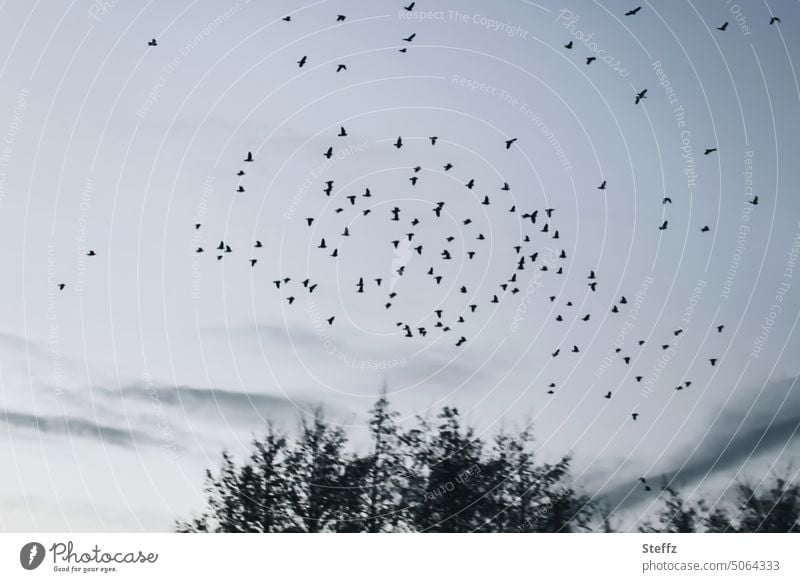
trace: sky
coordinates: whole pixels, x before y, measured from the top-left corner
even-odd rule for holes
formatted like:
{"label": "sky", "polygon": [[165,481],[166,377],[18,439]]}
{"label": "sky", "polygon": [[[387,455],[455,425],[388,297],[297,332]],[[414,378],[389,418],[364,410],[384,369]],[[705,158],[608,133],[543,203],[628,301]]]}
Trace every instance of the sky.
{"label": "sky", "polygon": [[[651,511],[657,497],[641,490],[639,476],[717,498],[742,479],[757,481],[797,466],[800,393],[797,385],[800,225],[797,73],[799,5],[774,2],[645,2],[634,16],[634,2],[424,1],[407,11],[401,1],[176,1],[167,2],[12,0],[0,4],[0,266],[0,467],[0,531],[168,531],[173,521],[203,507],[203,470],[216,464],[223,447],[240,455],[269,419],[289,428],[321,403],[331,422],[346,426],[357,446],[365,438],[365,414],[384,384],[404,423],[454,404],[486,436],[507,425],[532,423],[543,461],[571,453],[577,487],[619,511],[632,528]],[[517,270],[519,257],[536,252],[537,261]],[[438,309],[451,331],[435,327]],[[217,257],[220,240],[232,248]]]}

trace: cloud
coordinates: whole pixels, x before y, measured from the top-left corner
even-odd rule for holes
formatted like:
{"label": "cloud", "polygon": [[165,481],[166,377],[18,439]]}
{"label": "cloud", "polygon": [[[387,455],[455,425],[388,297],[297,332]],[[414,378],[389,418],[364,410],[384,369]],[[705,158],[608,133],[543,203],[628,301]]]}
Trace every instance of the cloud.
{"label": "cloud", "polygon": [[[200,388],[185,386],[172,386],[148,384],[123,387],[118,393],[125,399],[147,402],[178,408],[187,415],[218,415],[224,419],[231,416],[245,416],[264,421],[278,418],[293,414],[300,408],[305,408],[304,403],[292,401],[283,397],[249,392],[241,392],[215,388]],[[112,395],[114,390],[106,390],[107,395]]]}
{"label": "cloud", "polygon": [[[800,376],[785,380],[769,382],[753,402],[738,399],[735,404],[722,411],[710,426],[706,436],[690,449],[686,447],[672,456],[673,460],[669,468],[647,478],[650,482],[657,485],[665,482],[677,488],[708,480],[714,476],[746,466],[748,462],[765,454],[777,451],[800,437]],[[610,503],[625,506],[641,501],[648,497],[643,491],[637,477],[601,494],[602,499]]]}
{"label": "cloud", "polygon": [[32,430],[40,434],[85,438],[101,441],[108,444],[129,447],[136,445],[156,445],[158,441],[142,432],[100,424],[90,420],[67,416],[44,416],[27,413],[4,410],[0,414],[0,421],[4,421],[10,429]]}

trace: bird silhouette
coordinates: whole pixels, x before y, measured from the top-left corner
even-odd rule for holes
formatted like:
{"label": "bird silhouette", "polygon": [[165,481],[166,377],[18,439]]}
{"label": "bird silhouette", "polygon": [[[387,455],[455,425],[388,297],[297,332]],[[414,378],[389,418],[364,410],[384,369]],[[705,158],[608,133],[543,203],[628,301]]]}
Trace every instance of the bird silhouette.
{"label": "bird silhouette", "polygon": [[517,140],[517,138],[513,138],[505,141],[505,145],[507,150],[511,148],[511,147]]}
{"label": "bird silhouette", "polygon": [[408,42],[412,42],[416,36],[416,33],[412,33],[411,35],[402,39],[403,41]]}
{"label": "bird silhouette", "polygon": [[724,31],[727,29],[728,23],[726,20],[721,26],[716,29],[720,31]]}
{"label": "bird silhouette", "polygon": [[156,47],[157,46],[157,42],[155,38],[154,38],[147,42],[148,46]]}
{"label": "bird silhouette", "polygon": [[717,148],[709,148],[704,150],[704,155],[708,155],[712,153],[717,151]]}
{"label": "bird silhouette", "polygon": [[781,22],[780,18],[773,16],[771,16],[769,23],[771,25],[776,24],[774,23],[779,23]]}
{"label": "bird silhouette", "polygon": [[242,161],[247,162],[253,162],[254,160],[252,152],[248,151],[246,158]]}
{"label": "bird silhouette", "polygon": [[301,68],[306,64],[307,60],[307,56],[303,56],[297,63],[299,67],[300,68]]}
{"label": "bird silhouette", "polygon": [[587,57],[586,61],[586,65],[589,65],[596,60],[596,57]]}
{"label": "bird silhouette", "polygon": [[572,49],[573,47],[573,41],[569,41],[565,46],[564,44],[564,48],[568,49]]}
{"label": "bird silhouette", "polygon": [[636,94],[635,99],[635,104],[639,104],[641,100],[645,99],[646,97],[647,89],[644,89]]}
{"label": "bird silhouette", "polygon": [[631,16],[635,15],[641,10],[641,6],[637,6],[637,7],[625,13],[625,16]]}

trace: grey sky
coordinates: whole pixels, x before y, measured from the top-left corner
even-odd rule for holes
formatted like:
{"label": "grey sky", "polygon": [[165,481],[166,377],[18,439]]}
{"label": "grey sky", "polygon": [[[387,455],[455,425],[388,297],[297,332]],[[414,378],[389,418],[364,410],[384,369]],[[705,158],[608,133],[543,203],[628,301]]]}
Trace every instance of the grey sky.
{"label": "grey sky", "polygon": [[[634,523],[650,501],[631,483],[644,474],[722,493],[742,473],[758,478],[796,456],[799,293],[794,259],[800,227],[798,147],[797,3],[657,1],[626,17],[635,2],[420,1],[409,14],[399,2],[60,2],[12,0],[0,7],[0,216],[3,314],[0,335],[0,462],[17,476],[0,482],[0,530],[162,530],[201,502],[203,473],[225,445],[239,452],[268,417],[291,425],[297,413],[321,402],[360,439],[364,414],[384,380],[404,417],[455,403],[484,431],[531,417],[544,459],[572,451],[581,487],[626,505]],[[519,294],[488,303],[517,266],[514,246],[527,233],[542,263],[566,250],[549,272],[518,271]],[[450,333],[403,339],[398,320],[433,329],[435,308],[454,319],[473,303],[480,306]],[[404,238],[414,217],[421,218],[414,243],[393,250],[390,241]],[[560,238],[539,232],[548,206]],[[447,235],[454,235],[454,261],[439,260]],[[221,239],[234,249],[219,262],[213,250]],[[277,291],[271,281],[291,276],[289,292]],[[534,227],[519,216],[536,208],[541,216]],[[320,285],[312,296],[298,284],[307,277]],[[439,287],[424,273],[432,266],[445,278]],[[390,311],[383,308],[391,284],[398,295]],[[597,273],[597,293],[586,286],[590,269]],[[322,153],[331,145],[336,153],[326,169]],[[354,293],[360,275],[368,282],[366,294]],[[408,272],[392,284],[392,271],[401,264]],[[431,210],[438,201],[447,202],[439,221]],[[372,193],[352,207],[345,196]],[[390,222],[392,207],[402,207],[401,222]],[[323,195],[326,180],[335,180],[333,197]],[[644,88],[648,98],[636,106],[633,95]],[[416,187],[407,179],[422,165]],[[771,9],[783,22],[769,25]]]}

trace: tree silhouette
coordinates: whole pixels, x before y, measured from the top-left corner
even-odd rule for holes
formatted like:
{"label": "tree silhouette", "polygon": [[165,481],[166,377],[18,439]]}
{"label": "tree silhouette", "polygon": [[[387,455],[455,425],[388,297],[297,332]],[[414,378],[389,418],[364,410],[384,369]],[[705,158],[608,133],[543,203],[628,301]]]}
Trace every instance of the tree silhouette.
{"label": "tree silhouette", "polygon": [[[528,430],[501,431],[486,441],[465,425],[457,408],[445,407],[430,421],[417,416],[412,426],[402,431],[384,391],[370,411],[368,448],[362,456],[351,450],[346,432],[328,423],[321,410],[316,410],[312,420],[302,418],[293,439],[268,425],[265,437],[253,441],[249,456],[238,465],[228,452],[223,452],[218,472],[206,471],[207,506],[199,516],[175,525],[179,532],[524,532],[549,532],[614,531],[614,517],[570,486],[570,458],[566,455],[554,464],[536,463],[532,433]],[[713,532],[800,532],[800,485],[787,476],[759,486],[740,483],[735,490],[735,504],[701,499],[687,501],[675,488],[664,486],[660,507],[639,531],[658,533]]]}
{"label": "tree silhouette", "polygon": [[776,477],[771,483],[763,484],[759,487],[746,483],[740,483],[736,486],[735,497],[736,501],[735,506],[730,507],[723,503],[711,504],[706,499],[700,499],[695,502],[687,502],[672,488],[666,486],[664,504],[657,514],[657,525],[647,523],[639,529],[644,532],[671,533],[697,532],[718,533],[800,533],[800,484],[793,483],[788,478]]}
{"label": "tree silhouette", "polygon": [[197,517],[176,525],[180,532],[371,532],[409,531],[428,532],[563,532],[587,530],[594,514],[590,502],[567,485],[570,458],[565,457],[553,465],[535,463],[532,436],[529,431],[501,432],[488,444],[470,427],[464,425],[457,408],[444,407],[431,423],[417,416],[415,425],[403,432],[396,423],[397,412],[392,410],[384,392],[372,408],[369,421],[370,448],[363,456],[349,451],[347,435],[341,428],[332,428],[319,409],[312,420],[301,420],[295,439],[289,439],[270,426],[264,440],[254,440],[249,457],[238,466],[228,452],[223,452],[219,472],[207,471],[207,509]]}

